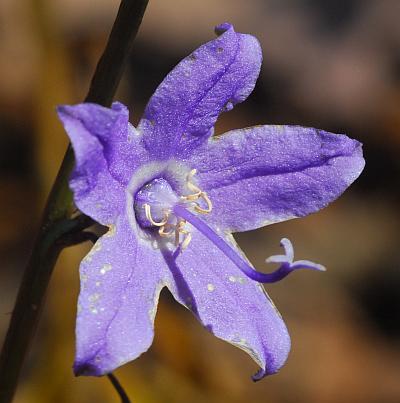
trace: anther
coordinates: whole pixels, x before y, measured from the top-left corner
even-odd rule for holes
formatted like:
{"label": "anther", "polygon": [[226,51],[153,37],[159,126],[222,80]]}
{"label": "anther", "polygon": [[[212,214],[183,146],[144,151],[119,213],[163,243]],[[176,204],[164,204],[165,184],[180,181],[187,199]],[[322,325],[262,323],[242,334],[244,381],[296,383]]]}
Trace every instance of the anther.
{"label": "anther", "polygon": [[[186,197],[196,197],[197,195],[197,198],[200,197],[200,196],[202,192],[197,186],[192,183],[192,179],[197,172],[197,170],[196,169],[192,169],[187,176],[187,185],[190,190],[195,193]],[[195,200],[194,198],[193,200]]]}
{"label": "anther", "polygon": [[[161,237],[169,237],[173,235],[175,231],[174,227],[175,226],[166,224],[166,225],[160,227],[158,232]],[[165,231],[167,227],[172,227],[169,231]]]}
{"label": "anther", "polygon": [[189,232],[187,232],[185,237],[182,243],[181,244],[181,251],[185,250],[187,248],[191,241],[192,236],[191,235]]}
{"label": "anther", "polygon": [[187,176],[187,187],[194,193],[186,196],[181,196],[181,199],[185,201],[196,201],[201,198],[202,198],[208,206],[205,208],[201,207],[199,203],[195,203],[194,210],[199,213],[204,214],[209,214],[212,210],[212,203],[208,196],[206,192],[204,192],[198,187],[191,182],[193,177],[197,171],[196,169],[192,169]]}
{"label": "anther", "polygon": [[184,201],[193,201],[198,200],[201,196],[202,191],[197,192],[197,193],[184,196],[181,196],[181,199]]}
{"label": "anther", "polygon": [[[193,177],[197,173],[197,169],[192,169],[186,176],[186,183],[187,189],[191,194],[180,196],[180,203],[175,204],[177,195],[165,180],[161,179],[156,179],[142,189],[136,197],[136,207],[140,211],[137,211],[139,218],[142,217],[142,226],[146,228],[152,226],[158,228],[158,235],[163,238],[170,238],[172,242],[175,241],[175,244],[179,251],[186,249],[191,242],[192,236],[189,231],[185,228],[186,220],[182,217],[173,213],[174,205],[185,205],[193,211],[197,213],[206,214],[211,212],[213,207],[211,201],[206,192],[202,191],[193,181]],[[150,194],[151,192],[162,195],[167,194],[165,200],[161,198],[154,207],[148,201],[153,200],[154,196]],[[154,218],[152,214],[155,214]]]}
{"label": "anther", "polygon": [[208,193],[202,192],[201,193],[201,197],[203,198],[207,205],[207,208],[202,208],[197,202],[193,209],[198,212],[203,214],[207,214],[211,212],[212,210],[212,203],[207,194]]}
{"label": "anther", "polygon": [[164,213],[164,217],[160,222],[156,222],[153,218],[151,214],[151,209],[149,204],[144,204],[143,206],[145,210],[145,213],[146,217],[148,220],[152,225],[161,227],[165,225],[168,221],[169,215],[168,213]]}
{"label": "anther", "polygon": [[197,172],[197,169],[192,169],[187,175],[187,182],[191,183],[191,180]]}
{"label": "anther", "polygon": [[[187,185],[189,189],[193,192],[196,192],[193,195],[194,196],[200,196],[201,192],[201,191],[197,186],[192,183],[188,182]],[[192,195],[188,195],[191,196],[192,196]]]}
{"label": "anther", "polygon": [[175,246],[177,246],[178,247],[180,243],[180,234],[188,235],[187,234],[189,233],[184,228],[186,221],[181,219],[182,220],[179,220],[175,227]]}

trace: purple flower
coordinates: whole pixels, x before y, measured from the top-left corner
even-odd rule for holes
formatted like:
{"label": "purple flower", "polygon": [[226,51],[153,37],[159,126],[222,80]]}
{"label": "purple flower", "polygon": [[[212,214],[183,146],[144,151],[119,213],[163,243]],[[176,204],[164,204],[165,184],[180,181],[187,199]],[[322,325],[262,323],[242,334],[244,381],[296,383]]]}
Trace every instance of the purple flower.
{"label": "purple flower", "polygon": [[231,234],[306,215],[319,210],[340,195],[359,175],[364,165],[360,143],[347,137],[315,129],[292,126],[261,126],[231,131],[219,137],[213,137],[213,127],[220,113],[231,109],[251,93],[260,70],[262,56],[258,41],[253,36],[236,33],[231,25],[223,24],[216,28],[217,38],[199,48],[186,58],[165,78],[152,97],[137,128],[128,123],[128,111],[124,105],[115,102],[110,109],[93,104],[59,107],[58,112],[74,147],[76,163],[70,182],[76,205],[83,212],[109,228],[83,260],[80,267],[81,282],[76,333],[77,349],[74,370],[77,375],[102,375],[137,357],[149,348],[153,339],[153,327],[160,290],[166,286],[178,302],[188,308],[210,332],[247,352],[261,368],[254,380],[276,372],[285,363],[290,347],[290,340],[285,324],[260,283],[277,281],[298,268],[322,270],[322,266],[306,261],[293,261],[293,247],[288,239],[281,240],[286,255],[271,256],[266,262],[280,263],[279,269],[270,275],[255,271],[235,242]]}

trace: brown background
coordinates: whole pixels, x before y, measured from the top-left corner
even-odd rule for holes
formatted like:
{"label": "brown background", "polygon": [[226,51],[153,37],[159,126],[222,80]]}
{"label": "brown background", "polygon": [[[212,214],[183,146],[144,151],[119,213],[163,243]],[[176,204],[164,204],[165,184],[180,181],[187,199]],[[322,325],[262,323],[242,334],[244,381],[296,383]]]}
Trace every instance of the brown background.
{"label": "brown background", "polygon": [[[257,366],[241,351],[212,337],[165,292],[162,296],[156,323],[155,341],[149,352],[116,372],[134,402],[167,402],[370,403],[398,403],[400,399],[400,319],[399,223],[400,77],[400,3],[396,0],[222,0],[215,1],[151,0],[128,67],[116,98],[130,105],[133,123],[137,122],[146,101],[162,78],[179,60],[199,45],[213,38],[213,26],[225,21],[234,23],[237,31],[253,34],[261,41],[264,55],[262,72],[255,91],[246,102],[224,116],[217,125],[217,132],[260,123],[292,123],[345,133],[364,142],[367,165],[363,175],[342,198],[318,214],[241,235],[236,238],[256,267],[262,268],[264,257],[279,252],[278,240],[285,235],[295,243],[297,257],[315,260],[328,266],[328,273],[298,273],[267,289],[283,315],[292,335],[293,347],[288,362],[279,374],[253,385],[249,378]],[[18,285],[34,236],[42,207],[66,147],[66,137],[55,115],[56,104],[77,103],[84,98],[93,69],[102,50],[118,6],[117,0],[0,0],[0,324],[0,341],[4,336]],[[43,316],[19,386],[16,403],[64,403],[117,402],[118,398],[106,378],[74,378],[71,369],[73,358],[75,304],[78,291],[78,263],[90,246],[84,245],[64,252],[52,279]]]}

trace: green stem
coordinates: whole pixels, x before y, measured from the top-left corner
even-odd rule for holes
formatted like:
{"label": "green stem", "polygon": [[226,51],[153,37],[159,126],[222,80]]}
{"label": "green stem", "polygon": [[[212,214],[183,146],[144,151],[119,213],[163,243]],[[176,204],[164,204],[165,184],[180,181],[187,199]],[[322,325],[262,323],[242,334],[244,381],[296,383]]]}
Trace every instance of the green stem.
{"label": "green stem", "polygon": [[[74,156],[70,146],[67,151],[44,210],[41,226],[22,280],[3,347],[0,356],[0,403],[8,403],[12,401],[16,388],[20,371],[25,357],[32,341],[42,308],[44,298],[53,269],[60,253],[63,248],[75,243],[70,235],[78,234],[93,223],[90,218],[82,215],[74,219],[70,219],[72,208],[72,196],[68,186],[68,179],[74,163]],[[122,0],[104,52],[100,59],[93,77],[88,94],[85,101],[98,103],[106,106],[110,105],[123,72],[131,48],[144,14],[148,0]]]}

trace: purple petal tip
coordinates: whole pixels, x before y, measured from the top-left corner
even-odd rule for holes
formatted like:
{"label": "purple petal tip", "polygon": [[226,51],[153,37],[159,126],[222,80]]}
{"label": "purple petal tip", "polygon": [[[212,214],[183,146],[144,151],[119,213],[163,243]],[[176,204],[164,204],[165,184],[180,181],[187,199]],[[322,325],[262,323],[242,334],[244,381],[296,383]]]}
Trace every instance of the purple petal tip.
{"label": "purple petal tip", "polygon": [[227,22],[225,22],[215,27],[215,31],[216,35],[220,36],[221,35],[225,32],[229,30],[229,29],[233,29],[233,25]]}
{"label": "purple petal tip", "polygon": [[63,115],[68,114],[68,109],[69,109],[68,105],[58,105],[56,108],[56,109],[58,116],[59,116]]}
{"label": "purple petal tip", "polygon": [[257,382],[261,380],[267,376],[275,374],[279,371],[286,360],[287,356],[286,352],[282,355],[283,361],[273,362],[272,361],[268,363],[267,364],[266,368],[260,368],[255,374],[251,376],[251,379],[255,382]]}
{"label": "purple petal tip", "polygon": [[73,367],[73,371],[75,376],[101,376],[105,374],[100,370],[100,368],[99,367],[89,362],[75,362]]}
{"label": "purple petal tip", "polygon": [[263,379],[267,374],[267,372],[265,370],[261,369],[255,374],[250,378],[254,381],[252,382],[257,382]]}

